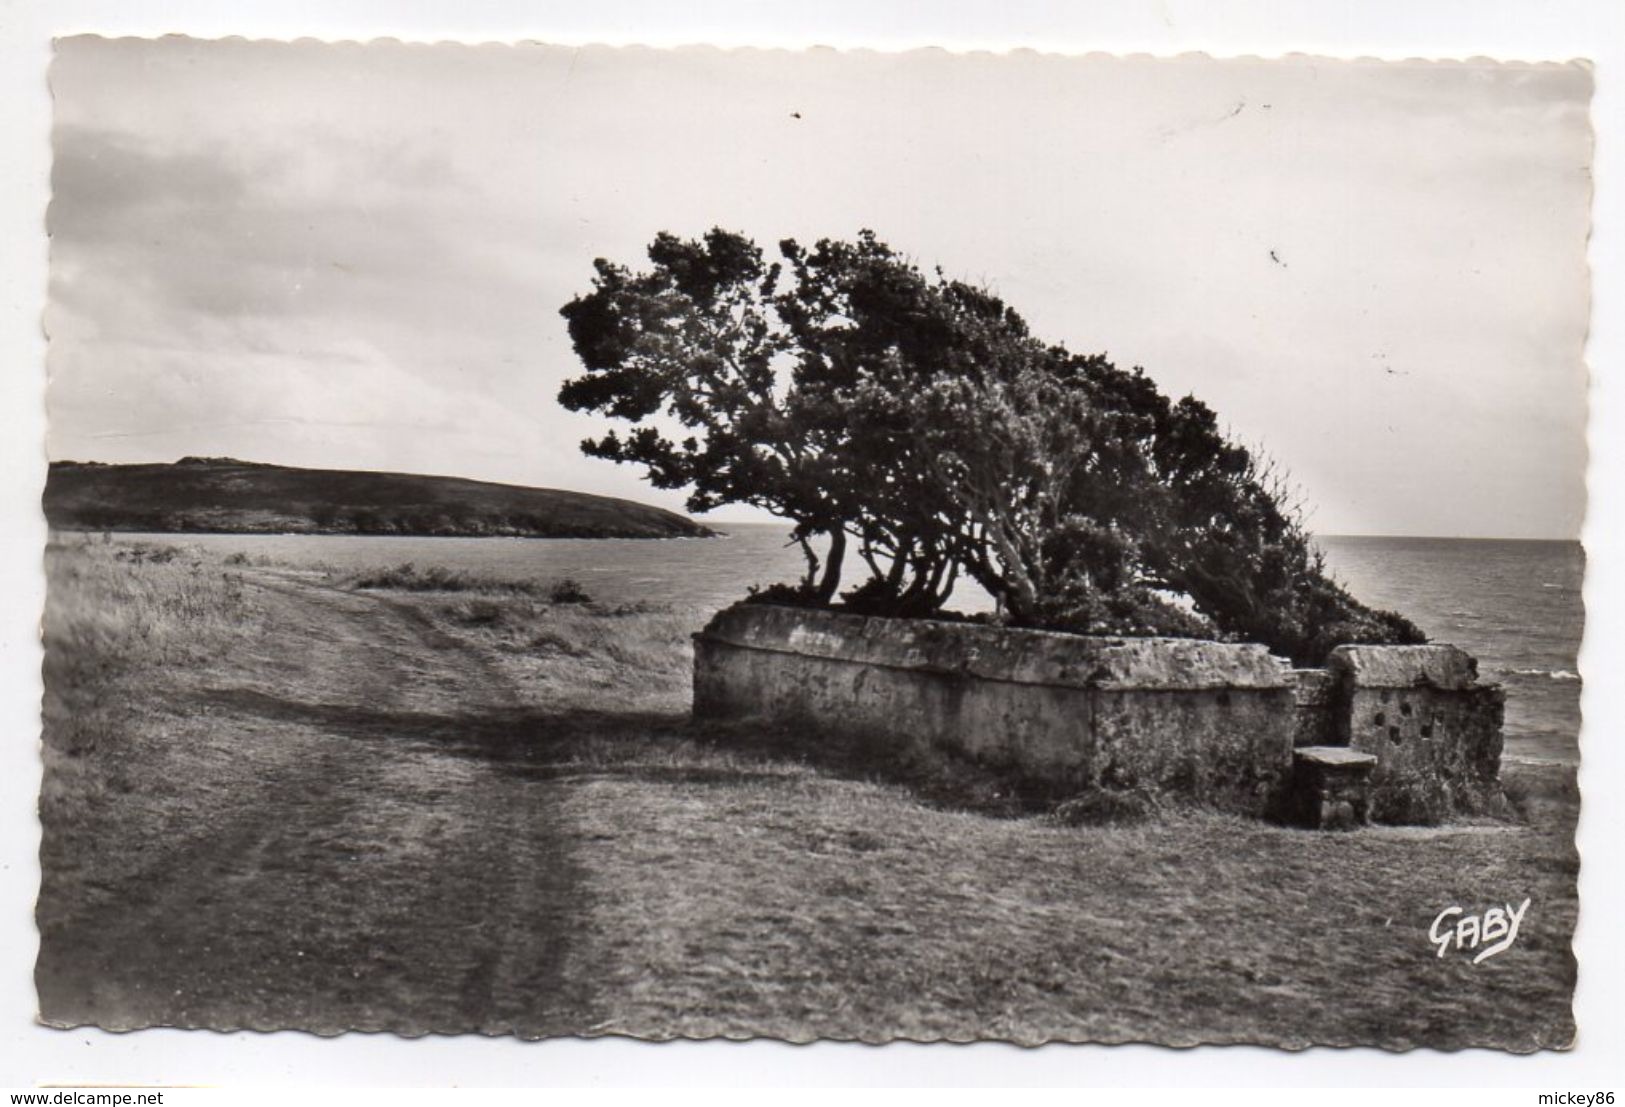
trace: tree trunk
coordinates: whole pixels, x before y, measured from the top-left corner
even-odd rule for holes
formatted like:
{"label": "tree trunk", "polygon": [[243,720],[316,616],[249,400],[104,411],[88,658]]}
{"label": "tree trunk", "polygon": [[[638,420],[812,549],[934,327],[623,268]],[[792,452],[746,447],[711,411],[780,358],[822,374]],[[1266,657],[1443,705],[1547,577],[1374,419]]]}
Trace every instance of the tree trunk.
{"label": "tree trunk", "polygon": [[910,558],[913,552],[913,542],[911,540],[894,552],[892,564],[886,578],[887,584],[894,594],[898,592]]}
{"label": "tree trunk", "polygon": [[802,580],[802,588],[803,592],[812,590],[817,579],[820,565],[817,555],[812,546],[808,536],[802,534],[798,531],[793,540],[800,548],[807,564]]}
{"label": "tree trunk", "polygon": [[844,527],[838,524],[828,531],[830,538],[830,546],[825,560],[823,577],[818,587],[817,598],[821,604],[827,604],[831,602],[839,586],[846,544],[846,533]]}

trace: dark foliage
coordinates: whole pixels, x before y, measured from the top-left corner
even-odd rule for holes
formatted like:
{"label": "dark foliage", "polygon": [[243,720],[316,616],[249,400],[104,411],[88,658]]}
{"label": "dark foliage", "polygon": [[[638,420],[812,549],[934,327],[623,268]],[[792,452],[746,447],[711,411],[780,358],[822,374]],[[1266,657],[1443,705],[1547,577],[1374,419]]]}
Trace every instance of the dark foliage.
{"label": "dark foliage", "polygon": [[468,592],[544,596],[553,604],[585,604],[593,601],[580,584],[569,577],[549,583],[521,579],[513,580],[485,576],[463,570],[433,565],[420,570],[413,563],[407,562],[390,567],[366,571],[347,579],[345,583],[354,589],[417,592]]}
{"label": "dark foliage", "polygon": [[[1341,642],[1419,642],[1423,635],[1402,616],[1367,609],[1330,579],[1276,472],[1223,434],[1213,412],[1193,397],[1170,402],[1141,371],[1039,342],[1016,312],[984,289],[923,271],[865,231],[854,242],[780,243],[778,263],[741,235],[714,230],[697,242],[662,234],[649,249],[650,269],[640,274],[600,259],[593,290],[562,308],[586,373],[563,384],[559,400],[573,410],[602,412],[632,425],[582,444],[590,455],[643,465],[657,487],[688,488],[694,512],[736,502],[760,506],[793,522],[808,563],[800,586],[772,593],[778,602],[826,604],[835,600],[850,547],[867,568],[868,577],[841,597],[853,610],[900,617],[937,613],[959,577],[967,574],[996,598],[1004,623],[1083,632],[1227,637],[1259,641],[1301,663],[1314,663]],[[822,561],[813,543],[828,540]]]}
{"label": "dark foliage", "polygon": [[591,597],[579,582],[571,578],[564,578],[554,584],[549,591],[548,598],[553,604],[583,604],[591,602]]}
{"label": "dark foliage", "polygon": [[752,585],[748,588],[745,602],[782,606],[803,607],[824,607],[824,601],[820,600],[816,589],[804,583],[794,584],[779,582],[764,587]]}

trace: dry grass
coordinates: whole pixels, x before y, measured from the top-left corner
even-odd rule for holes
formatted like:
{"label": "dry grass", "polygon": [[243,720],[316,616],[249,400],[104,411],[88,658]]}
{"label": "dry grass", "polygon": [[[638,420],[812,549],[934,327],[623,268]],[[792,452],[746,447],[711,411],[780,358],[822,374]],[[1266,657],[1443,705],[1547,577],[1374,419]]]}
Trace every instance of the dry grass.
{"label": "dry grass", "polygon": [[[1521,765],[1508,773],[1525,824],[1316,834],[1137,803],[1045,817],[1036,798],[968,764],[947,764],[851,735],[813,742],[787,730],[689,725],[690,638],[704,611],[550,603],[544,594],[499,590],[354,592],[352,581],[214,563],[199,555],[131,559],[94,545],[52,550],[48,645],[45,940],[66,954],[103,950],[133,1022],[695,1036],[1225,1041],[1542,1048],[1572,1039],[1575,795],[1558,773]],[[1426,929],[1444,906],[1482,907],[1533,898],[1516,947],[1482,965],[1436,956]],[[156,919],[176,899],[161,947],[117,911],[144,894]]]}
{"label": "dry grass", "polygon": [[[138,863],[153,834],[196,811],[215,780],[204,777],[205,789],[194,788],[193,753],[168,742],[188,710],[162,693],[190,684],[192,674],[218,664],[222,649],[260,637],[263,613],[245,588],[241,574],[197,553],[135,543],[104,544],[74,541],[47,550],[48,598],[43,620],[44,663],[43,754],[45,769],[39,808],[43,825],[42,866],[47,883],[79,877],[93,887],[104,887],[113,874]],[[223,787],[210,796],[216,804],[230,803]]]}
{"label": "dry grass", "polygon": [[[1529,837],[1471,830],[1426,837],[1376,831],[1353,836],[1311,835],[1205,814],[1174,814],[1135,828],[1074,829],[926,807],[896,788],[718,765],[719,779],[671,782],[658,792],[630,773],[590,781],[571,798],[594,935],[577,970],[605,978],[602,994],[615,998],[607,1028],[636,1035],[742,1035],[1044,1040],[1313,1043],[1534,1048],[1568,1042],[1574,857],[1559,834]],[[1424,936],[1435,913],[1453,903],[1480,907],[1527,894],[1538,904],[1515,951],[1477,968],[1461,956],[1439,961]]]}
{"label": "dry grass", "polygon": [[176,550],[131,543],[118,546],[53,546],[47,553],[49,597],[43,621],[46,745],[48,754],[71,757],[97,752],[117,758],[127,726],[127,708],[137,686],[151,679],[155,671],[178,669],[205,661],[216,645],[243,631],[251,622],[240,575]]}
{"label": "dry grass", "polygon": [[533,596],[515,596],[425,600],[422,608],[441,626],[492,660],[523,692],[525,699],[551,711],[612,712],[633,717],[647,713],[686,714],[691,690],[693,634],[706,615],[692,608],[664,608],[641,604],[617,606],[553,602]]}

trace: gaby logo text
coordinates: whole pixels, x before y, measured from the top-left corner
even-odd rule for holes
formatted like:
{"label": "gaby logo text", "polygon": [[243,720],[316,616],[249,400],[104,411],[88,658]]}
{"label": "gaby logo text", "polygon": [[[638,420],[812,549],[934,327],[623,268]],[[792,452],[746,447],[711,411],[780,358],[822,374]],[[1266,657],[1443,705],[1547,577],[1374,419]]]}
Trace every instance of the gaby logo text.
{"label": "gaby logo text", "polygon": [[1458,950],[1477,949],[1471,963],[1477,964],[1510,948],[1517,938],[1521,923],[1532,901],[1526,897],[1519,906],[1490,907],[1480,915],[1468,914],[1459,906],[1447,907],[1436,916],[1429,931],[1430,940],[1437,946],[1437,956],[1443,958],[1452,947]]}

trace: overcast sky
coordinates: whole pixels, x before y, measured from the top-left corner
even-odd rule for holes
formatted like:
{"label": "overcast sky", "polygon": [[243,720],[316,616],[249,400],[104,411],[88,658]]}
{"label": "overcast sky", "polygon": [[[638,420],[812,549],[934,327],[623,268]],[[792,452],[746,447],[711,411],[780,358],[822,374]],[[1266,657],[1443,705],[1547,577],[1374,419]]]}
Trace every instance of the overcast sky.
{"label": "overcast sky", "polygon": [[1583,513],[1590,73],[1579,67],[967,56],[261,43],[64,39],[51,75],[56,107],[49,390],[52,458],[155,462],[198,453],[302,465],[432,472],[607,493],[680,507],[681,496],[649,490],[636,471],[581,457],[576,443],[601,423],[556,406],[557,384],[578,370],[557,308],[589,285],[594,256],[635,263],[658,230],[694,235],[719,224],[770,242],[876,232],[923,263],[995,287],[1047,339],[1145,368],[1170,394],[1194,393],[1212,405],[1240,440],[1262,445],[1293,473],[1322,533],[1577,537]]}

